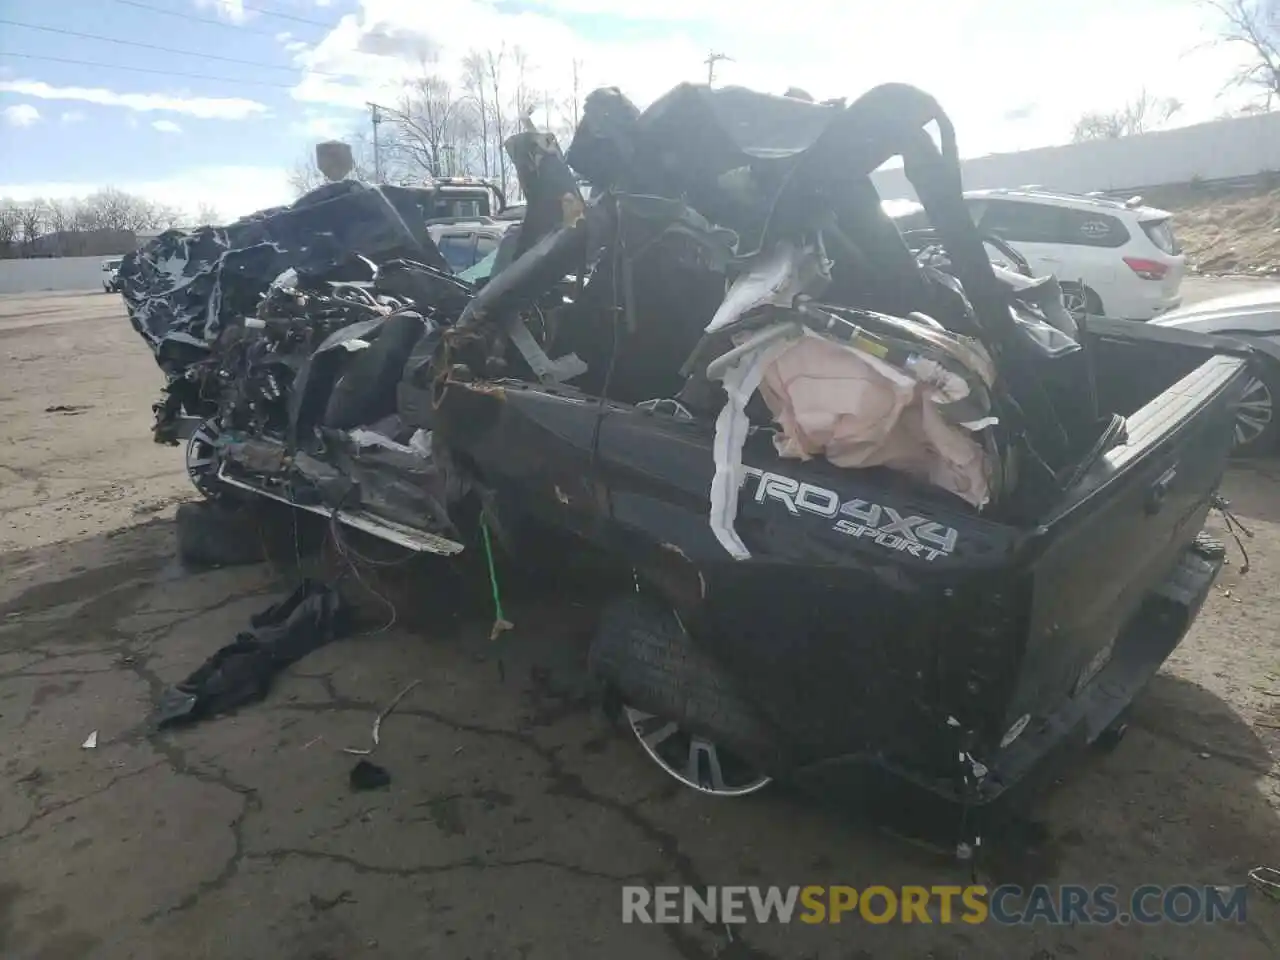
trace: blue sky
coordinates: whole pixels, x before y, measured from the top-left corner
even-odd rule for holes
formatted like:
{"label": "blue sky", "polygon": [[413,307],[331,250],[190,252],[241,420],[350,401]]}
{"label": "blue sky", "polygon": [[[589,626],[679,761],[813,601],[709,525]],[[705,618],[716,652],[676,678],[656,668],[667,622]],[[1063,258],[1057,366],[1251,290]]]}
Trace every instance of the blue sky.
{"label": "blue sky", "polygon": [[[615,83],[643,103],[679,81],[705,76],[701,60],[712,47],[734,56],[719,68],[718,79],[777,92],[795,83],[819,96],[854,95],[876,82],[905,79],[939,96],[957,124],[964,153],[972,154],[1062,142],[1081,111],[1115,107],[1146,89],[1185,100],[1182,122],[1212,118],[1232,104],[1217,95],[1239,52],[1206,44],[1211,26],[1196,0],[1079,0],[1067,6],[997,0],[922,0],[876,5],[855,0],[501,0],[167,0],[0,0],[0,20],[153,45],[154,50],[0,23],[0,196],[69,196],[111,184],[190,209],[207,202],[229,217],[291,198],[286,174],[316,140],[360,125],[364,99],[394,102],[411,65],[394,55],[426,37],[440,55],[437,70],[456,78],[461,56],[473,46],[521,43],[530,53],[535,85],[565,91],[570,61],[579,58],[586,87]],[[371,56],[356,49],[372,36],[392,55]],[[219,61],[215,56],[251,61],[253,66]]]}
{"label": "blue sky", "polygon": [[[0,111],[15,104],[36,109],[40,118],[24,123],[25,110],[0,133],[0,182],[7,184],[126,184],[162,181],[199,168],[287,166],[299,155],[308,138],[299,128],[316,108],[296,102],[289,92],[300,76],[285,45],[291,39],[320,41],[354,2],[336,0],[329,6],[275,0],[275,9],[317,21],[317,25],[260,15],[237,26],[216,5],[199,6],[189,0],[138,0],[188,17],[167,15],[113,0],[0,0],[0,19],[79,33],[120,38],[167,49],[155,50],[0,24],[0,84],[17,85],[17,91],[0,92]],[[152,72],[62,62],[69,60],[142,68]],[[248,66],[212,59],[209,54],[268,65]],[[180,74],[200,74],[224,79],[198,79]]]}

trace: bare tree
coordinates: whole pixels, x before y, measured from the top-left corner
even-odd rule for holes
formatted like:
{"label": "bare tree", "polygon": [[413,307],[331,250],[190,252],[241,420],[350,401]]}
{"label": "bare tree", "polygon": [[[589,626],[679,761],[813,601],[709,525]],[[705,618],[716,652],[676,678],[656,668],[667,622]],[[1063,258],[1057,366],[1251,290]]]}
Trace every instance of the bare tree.
{"label": "bare tree", "polygon": [[196,211],[193,226],[213,225],[221,222],[221,217],[219,209],[206,202],[199,205]]}
{"label": "bare tree", "polygon": [[1114,139],[1141,134],[1157,129],[1182,109],[1182,103],[1174,98],[1154,97],[1144,89],[1138,96],[1118,109],[1108,112],[1095,111],[1084,114],[1075,121],[1072,132],[1072,142],[1106,139]]}
{"label": "bare tree", "polygon": [[20,206],[11,199],[5,198],[0,201],[0,257],[11,257],[16,255],[15,241],[19,234],[21,219]]}
{"label": "bare tree", "polygon": [[103,230],[131,230],[134,218],[133,214],[136,207],[136,198],[113,187],[105,187],[85,199],[81,207],[81,223],[84,228]]}
{"label": "bare tree", "polygon": [[70,232],[76,230],[76,216],[79,206],[77,200],[64,198],[65,199],[52,199],[47,202],[47,222],[50,233],[57,233]]}
{"label": "bare tree", "polygon": [[456,172],[460,133],[465,125],[464,117],[465,109],[447,80],[437,74],[435,61],[424,57],[419,60],[419,73],[407,83],[399,111],[386,111],[397,129],[388,146],[388,155],[400,160],[411,172],[439,177]]}
{"label": "bare tree", "polygon": [[114,187],[104,187],[80,202],[75,214],[75,226],[79,231],[100,230],[130,232],[149,231],[174,227],[185,219],[183,213],[175,207],[131,194]]}
{"label": "bare tree", "polygon": [[33,199],[19,208],[19,224],[22,240],[23,249],[28,253],[32,252],[35,244],[42,234],[46,219],[46,205],[44,199]]}
{"label": "bare tree", "polygon": [[84,240],[78,227],[77,218],[80,206],[77,200],[70,198],[54,199],[48,201],[46,205],[46,222],[49,234],[53,239],[54,253],[63,256],[81,256],[85,247]]}
{"label": "bare tree", "polygon": [[[516,116],[513,125],[513,132],[520,129],[525,122],[532,114],[539,100],[546,100],[532,84],[534,68],[524,48],[518,45],[512,49],[512,62],[515,73],[515,83],[513,95],[513,104]],[[549,115],[546,124],[552,123]]]}
{"label": "bare tree", "polygon": [[72,198],[35,199],[19,203],[12,200],[0,200],[0,256],[71,256],[122,253],[132,248],[133,236],[138,233],[177,226],[186,219],[180,209],[108,186],[83,200]]}
{"label": "bare tree", "polygon": [[300,196],[314,189],[326,181],[317,166],[314,157],[309,156],[295,163],[287,178],[291,188]]}
{"label": "bare tree", "polygon": [[502,145],[508,131],[504,118],[502,89],[503,85],[503,68],[507,53],[504,42],[496,51],[491,49],[484,52],[484,63],[492,97],[493,122],[490,129],[495,140],[493,152],[496,168],[493,172],[497,176],[503,195],[508,195],[509,175],[508,160]]}
{"label": "bare tree", "polygon": [[581,120],[581,86],[580,73],[582,64],[580,60],[576,58],[572,62],[572,74],[571,89],[568,103],[569,109],[569,119],[573,130],[577,129]]}
{"label": "bare tree", "polygon": [[459,95],[455,115],[454,144],[449,156],[451,174],[482,175],[487,156],[487,146],[484,142],[484,131],[485,121],[480,101],[472,94],[465,92]]}
{"label": "bare tree", "polygon": [[1220,17],[1218,38],[1220,42],[1244,48],[1247,52],[1248,62],[1228,81],[1227,88],[1242,88],[1252,92],[1254,102],[1269,111],[1280,94],[1280,0],[1201,0],[1205,5],[1218,13]]}
{"label": "bare tree", "polygon": [[[518,191],[503,145],[505,139],[533,122],[535,113],[546,112],[542,125],[558,134],[571,133],[581,118],[580,62],[573,63],[573,88],[569,100],[537,85],[537,70],[526,50],[501,44],[496,47],[473,50],[464,58],[457,82],[441,73],[436,55],[430,48],[416,50],[418,72],[405,85],[397,108],[378,105],[380,161],[384,181],[404,185],[422,182],[425,178],[477,173],[493,180],[507,197]],[[289,179],[300,194],[321,184],[324,179],[309,156],[296,165]],[[354,134],[346,139],[356,156],[356,176],[366,180],[371,158],[365,134]]]}
{"label": "bare tree", "polygon": [[485,57],[478,51],[471,51],[463,62],[463,80],[464,88],[474,101],[479,129],[479,147],[482,173],[486,177],[491,176],[490,155],[491,137],[490,124],[492,113]]}
{"label": "bare tree", "polygon": [[137,213],[136,221],[138,225],[135,230],[141,230],[172,229],[186,222],[188,216],[180,209],[170,205],[159,203],[141,205]]}

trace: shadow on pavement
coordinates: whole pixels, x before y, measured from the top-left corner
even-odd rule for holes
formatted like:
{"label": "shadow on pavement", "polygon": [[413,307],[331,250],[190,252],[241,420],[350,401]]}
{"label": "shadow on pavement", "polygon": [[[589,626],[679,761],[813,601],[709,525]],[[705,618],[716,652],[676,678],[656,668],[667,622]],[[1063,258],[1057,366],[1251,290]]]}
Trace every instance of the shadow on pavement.
{"label": "shadow on pavement", "polygon": [[[1027,960],[1085,957],[1273,957],[1280,938],[1278,905],[1253,895],[1245,925],[1071,928],[869,923],[850,914],[839,925],[628,926],[620,922],[622,884],[932,885],[968,883],[968,868],[782,788],[735,802],[681,790],[590,707],[581,664],[603,588],[548,570],[540,578],[504,577],[506,613],[516,628],[492,641],[489,586],[429,561],[365,577],[393,608],[370,599],[361,633],[318,650],[280,676],[267,701],[187,729],[157,734],[146,720],[163,686],[182,678],[293,582],[286,562],[193,573],[175,565],[171,524],[158,521],[119,534],[0,558],[0,734],[6,746],[0,766],[0,955],[8,957],[166,957],[308,958],[419,957],[735,960],[1008,957]],[[1192,682],[1161,674],[1137,704],[1131,731],[1112,753],[1081,755],[1036,809],[1041,838],[1006,859],[979,862],[993,879],[1092,884],[1239,884],[1253,865],[1280,862],[1273,765],[1267,750],[1229,705]],[[422,681],[384,722],[375,759],[393,778],[385,789],[354,794],[346,779],[355,759],[342,748],[369,749],[373,716],[412,680]],[[96,729],[97,748],[79,746]]]}

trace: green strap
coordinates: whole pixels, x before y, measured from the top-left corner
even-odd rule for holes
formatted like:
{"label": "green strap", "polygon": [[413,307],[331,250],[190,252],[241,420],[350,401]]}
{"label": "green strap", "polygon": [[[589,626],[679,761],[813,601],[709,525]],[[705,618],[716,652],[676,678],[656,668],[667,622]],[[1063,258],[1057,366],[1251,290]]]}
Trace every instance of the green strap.
{"label": "green strap", "polygon": [[502,605],[488,526],[486,517],[482,513],[481,520],[481,532],[485,550],[492,595],[495,612],[495,620],[491,633],[491,640],[496,639],[501,632],[512,628],[513,624],[506,620]]}

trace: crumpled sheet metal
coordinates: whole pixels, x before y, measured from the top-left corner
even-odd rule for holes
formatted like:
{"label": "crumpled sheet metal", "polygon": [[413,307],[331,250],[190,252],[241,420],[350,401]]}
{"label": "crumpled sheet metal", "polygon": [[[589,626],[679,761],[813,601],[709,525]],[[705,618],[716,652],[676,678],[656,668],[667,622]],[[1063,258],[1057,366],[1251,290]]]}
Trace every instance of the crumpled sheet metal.
{"label": "crumpled sheet metal", "polygon": [[291,269],[305,278],[320,279],[354,262],[357,254],[376,261],[402,255],[448,270],[447,265],[425,231],[423,205],[430,202],[431,190],[369,185],[353,180],[325,184],[290,205],[260,211],[224,226],[204,226],[190,233],[172,229],[122,260],[119,276],[131,323],[157,353],[166,340],[207,345],[236,317],[253,316],[262,293],[284,272]]}
{"label": "crumpled sheet metal", "polygon": [[750,310],[769,304],[790,308],[799,294],[818,295],[830,279],[830,265],[816,250],[796,247],[790,240],[783,240],[766,255],[759,258],[750,269],[736,279],[712,319],[705,328],[705,332],[713,333],[735,322]]}

